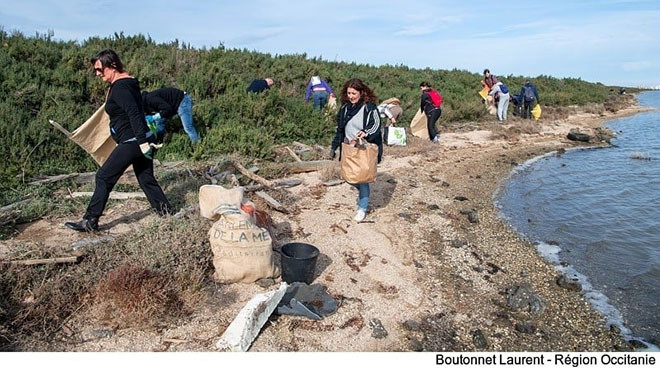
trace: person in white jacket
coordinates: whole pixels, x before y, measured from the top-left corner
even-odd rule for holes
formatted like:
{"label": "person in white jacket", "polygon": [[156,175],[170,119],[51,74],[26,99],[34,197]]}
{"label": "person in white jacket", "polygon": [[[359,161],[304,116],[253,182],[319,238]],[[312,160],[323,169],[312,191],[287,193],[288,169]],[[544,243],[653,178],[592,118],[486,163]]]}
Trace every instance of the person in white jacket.
{"label": "person in white jacket", "polygon": [[497,102],[497,117],[500,122],[507,120],[507,112],[510,99],[510,95],[508,91],[508,87],[501,82],[497,82],[491,89],[489,95],[494,97]]}

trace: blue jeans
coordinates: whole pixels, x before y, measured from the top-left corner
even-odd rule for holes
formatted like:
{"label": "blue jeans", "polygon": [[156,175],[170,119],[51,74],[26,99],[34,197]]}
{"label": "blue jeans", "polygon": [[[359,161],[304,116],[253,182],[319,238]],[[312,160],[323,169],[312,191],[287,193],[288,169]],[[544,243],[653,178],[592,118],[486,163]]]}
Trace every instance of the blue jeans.
{"label": "blue jeans", "polygon": [[358,203],[357,201],[358,208],[366,212],[367,210],[370,198],[370,183],[364,183],[360,184],[350,184],[358,190]]}
{"label": "blue jeans", "polygon": [[328,100],[329,94],[327,91],[314,91],[312,94],[313,104],[315,109],[319,109],[319,110],[324,107]]}
{"label": "blue jeans", "polygon": [[181,120],[184,130],[188,135],[190,139],[193,143],[197,143],[199,140],[198,134],[196,131],[194,124],[192,112],[193,101],[189,94],[186,93],[178,108],[177,113]]}

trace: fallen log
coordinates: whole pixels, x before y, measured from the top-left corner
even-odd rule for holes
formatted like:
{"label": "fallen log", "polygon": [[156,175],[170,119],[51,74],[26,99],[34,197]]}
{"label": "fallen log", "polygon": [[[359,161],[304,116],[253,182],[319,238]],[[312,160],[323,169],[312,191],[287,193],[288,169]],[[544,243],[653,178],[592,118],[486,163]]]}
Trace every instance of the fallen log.
{"label": "fallen log", "polygon": [[274,209],[286,214],[290,213],[289,212],[286,208],[268,194],[262,191],[257,191],[255,194],[259,197],[263,199],[266,203]]}
{"label": "fallen log", "polygon": [[[284,179],[279,179],[272,181],[276,189],[277,188],[288,188],[296,186],[302,184],[302,180],[294,178],[288,178]],[[256,184],[254,185],[250,185],[242,186],[244,192],[252,192],[260,190],[264,188],[264,186],[260,184]]]}
{"label": "fallen log", "polygon": [[32,265],[51,264],[72,263],[76,263],[80,260],[80,256],[70,256],[66,257],[51,258],[43,259],[34,259],[22,260],[10,261],[11,264],[22,265]]}
{"label": "fallen log", "polygon": [[11,211],[19,206],[27,203],[31,201],[33,199],[27,199],[19,201],[2,207],[0,207],[0,213],[4,212]]}
{"label": "fallen log", "polygon": [[[141,198],[146,198],[146,195],[142,192],[119,192],[111,191],[108,199],[121,200]],[[84,197],[91,197],[93,194],[93,192],[74,192],[69,195],[73,198]]]}
{"label": "fallen log", "polygon": [[273,188],[274,186],[272,182],[257,175],[247,169],[237,161],[233,161],[233,166],[242,174],[255,181],[256,182],[261,184],[268,188]]}
{"label": "fallen log", "polygon": [[81,174],[78,173],[73,173],[69,174],[64,174],[53,176],[46,177],[42,179],[36,180],[29,183],[27,184],[30,185],[40,185],[57,182],[58,181],[64,180],[77,177]]}
{"label": "fallen log", "polygon": [[302,161],[298,155],[290,148],[287,146],[285,146],[285,148],[294,159],[294,160],[298,162],[302,162]]}
{"label": "fallen log", "polygon": [[314,149],[312,147],[302,143],[295,141],[293,141],[292,144],[301,148],[307,151],[313,151]]}
{"label": "fallen log", "polygon": [[314,161],[310,161],[294,162],[285,164],[286,168],[291,172],[295,173],[299,173],[317,171],[333,166],[335,163],[335,161],[327,160],[316,160]]}
{"label": "fallen log", "polygon": [[344,183],[344,180],[340,179],[335,179],[327,181],[326,181],[321,184],[325,185],[323,186],[330,187],[342,184]]}

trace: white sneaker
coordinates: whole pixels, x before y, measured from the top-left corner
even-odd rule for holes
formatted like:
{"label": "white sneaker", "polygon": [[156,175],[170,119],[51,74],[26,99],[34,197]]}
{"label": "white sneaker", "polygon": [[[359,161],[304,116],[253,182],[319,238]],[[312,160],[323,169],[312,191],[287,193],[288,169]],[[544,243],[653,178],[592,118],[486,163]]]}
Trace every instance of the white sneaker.
{"label": "white sneaker", "polygon": [[434,145],[435,144],[439,143],[439,139],[438,136],[435,136],[433,140]]}
{"label": "white sneaker", "polygon": [[366,215],[366,211],[359,208],[354,218],[355,221],[357,222],[361,222],[365,219]]}

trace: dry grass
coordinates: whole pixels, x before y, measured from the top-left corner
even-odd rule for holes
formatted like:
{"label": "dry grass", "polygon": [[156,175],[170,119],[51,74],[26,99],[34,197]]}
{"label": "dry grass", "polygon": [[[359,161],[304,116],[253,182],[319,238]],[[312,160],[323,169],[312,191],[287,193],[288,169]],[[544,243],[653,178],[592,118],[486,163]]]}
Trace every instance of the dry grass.
{"label": "dry grass", "polygon": [[129,265],[124,265],[111,272],[100,282],[95,291],[95,303],[99,320],[108,325],[115,328],[132,327],[148,327],[170,318],[176,318],[184,313],[184,306],[172,278],[165,274],[156,272],[148,269]]}

